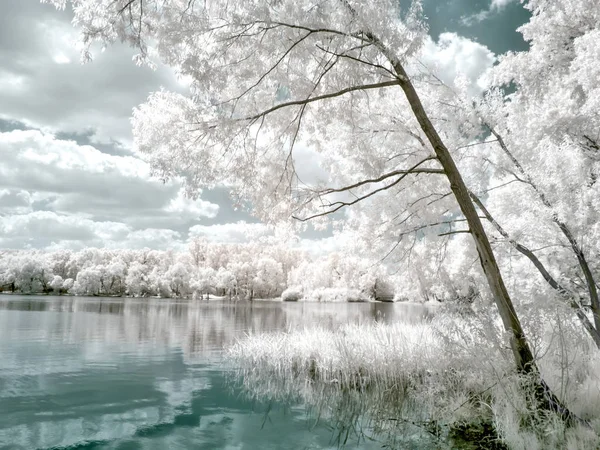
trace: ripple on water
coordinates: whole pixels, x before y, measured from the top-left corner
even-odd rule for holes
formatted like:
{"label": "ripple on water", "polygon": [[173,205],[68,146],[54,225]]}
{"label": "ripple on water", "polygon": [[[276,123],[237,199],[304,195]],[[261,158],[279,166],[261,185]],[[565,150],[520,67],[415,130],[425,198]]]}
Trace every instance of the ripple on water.
{"label": "ripple on water", "polygon": [[[275,303],[184,302],[159,299],[98,299],[67,297],[0,296],[0,448],[13,449],[185,449],[295,449],[302,448],[323,449],[336,448],[330,427],[325,422],[311,429],[314,420],[307,420],[305,408],[252,402],[233,391],[227,379],[222,357],[223,348],[250,332],[279,330],[318,323],[322,326],[369,320],[396,320],[402,317],[395,306],[366,304],[312,305]],[[406,320],[422,320],[423,310],[407,313]],[[381,443],[363,444],[353,448],[381,448]]]}

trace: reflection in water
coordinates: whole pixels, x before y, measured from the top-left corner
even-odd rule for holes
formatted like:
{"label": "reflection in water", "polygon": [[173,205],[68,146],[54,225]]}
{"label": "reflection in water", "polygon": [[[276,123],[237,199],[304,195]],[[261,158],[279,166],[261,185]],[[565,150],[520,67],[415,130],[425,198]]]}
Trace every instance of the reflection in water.
{"label": "reflection in water", "polygon": [[[291,448],[335,448],[331,430],[324,422],[312,430],[304,408],[248,401],[227,386],[221,357],[222,349],[246,334],[316,325],[333,328],[343,324],[370,321],[423,321],[431,312],[418,305],[372,304],[319,304],[264,302],[190,302],[181,300],[6,296],[0,298],[0,448],[98,448],[132,449],[143,448],[243,448],[248,449]],[[356,448],[379,448],[380,444],[360,443]]]}
{"label": "reflection in water", "polygon": [[[368,303],[314,303],[190,301],[165,299],[127,299],[76,297],[40,297],[10,296],[8,300],[0,299],[0,340],[4,337],[3,332],[23,332],[26,328],[29,338],[42,338],[49,333],[54,337],[60,332],[61,340],[49,338],[48,345],[78,342],[96,347],[100,341],[103,347],[115,342],[144,343],[181,348],[185,358],[201,357],[205,353],[218,352],[246,334],[289,329],[316,325],[332,329],[347,323],[361,323],[372,320],[389,323],[398,321],[415,323],[425,320],[432,315],[432,310],[416,304]],[[1,310],[49,312],[34,319],[40,321],[39,326],[33,329],[26,323],[30,321],[30,315],[15,313],[9,314]],[[16,326],[9,326],[8,321],[17,321]],[[67,316],[61,313],[75,313]]]}

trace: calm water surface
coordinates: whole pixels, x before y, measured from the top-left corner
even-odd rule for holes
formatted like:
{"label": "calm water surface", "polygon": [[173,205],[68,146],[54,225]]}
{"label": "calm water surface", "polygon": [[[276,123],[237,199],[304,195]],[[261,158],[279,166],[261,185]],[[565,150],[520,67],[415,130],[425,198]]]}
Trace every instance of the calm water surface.
{"label": "calm water surface", "polygon": [[[360,304],[318,304],[312,303],[189,301],[158,299],[131,299],[0,295],[0,449],[266,449],[337,449],[334,430],[325,422],[308,417],[302,405],[275,405],[250,402],[232,388],[227,376],[228,368],[223,358],[223,349],[247,333],[279,330],[316,325],[334,328],[342,324],[370,321],[420,321],[429,315],[428,309],[418,305],[370,303]],[[360,441],[347,444],[349,448],[381,448],[381,443]]]}

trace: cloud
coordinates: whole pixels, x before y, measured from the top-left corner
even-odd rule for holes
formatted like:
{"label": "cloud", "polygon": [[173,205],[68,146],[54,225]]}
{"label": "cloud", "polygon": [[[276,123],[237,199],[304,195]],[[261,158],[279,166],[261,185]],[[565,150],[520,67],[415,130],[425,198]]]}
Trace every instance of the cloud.
{"label": "cloud", "polygon": [[485,75],[491,68],[496,60],[495,55],[485,46],[454,33],[441,33],[437,42],[430,38],[426,42],[422,52],[422,62],[428,67],[443,81],[453,87],[458,76],[465,76],[470,83],[470,95],[479,95],[485,88]]}
{"label": "cloud", "polygon": [[466,26],[470,26],[474,24],[482,22],[485,20],[489,19],[492,15],[501,11],[508,5],[517,1],[518,0],[492,0],[490,5],[488,9],[485,9],[475,13],[461,17],[461,23]]}
{"label": "cloud", "polygon": [[33,201],[32,195],[27,191],[15,189],[0,189],[0,209],[4,214],[25,213],[30,211]]}
{"label": "cloud", "polygon": [[[4,220],[13,215],[49,212],[63,218],[86,219],[96,223],[119,223],[126,227],[132,245],[148,241],[153,233],[158,240],[157,245],[165,246],[165,239],[187,234],[189,227],[201,223],[206,224],[250,218],[233,209],[226,188],[209,191],[198,200],[186,199],[181,183],[177,180],[164,184],[152,178],[147,164],[131,154],[131,109],[147,100],[148,94],[161,88],[182,92],[188,91],[189,79],[178,80],[173,70],[161,65],[154,71],[135,65],[131,60],[136,51],[123,44],[116,44],[107,52],[95,52],[93,63],[81,65],[79,51],[75,44],[78,32],[71,24],[72,12],[58,11],[51,5],[40,4],[39,0],[21,0],[12,2],[0,2],[0,83],[4,88],[0,92],[0,216]],[[29,241],[13,236],[11,247],[22,245],[47,247],[51,241],[57,245],[80,246],[77,240],[54,240],[41,229],[37,230],[42,234]],[[93,236],[94,245],[103,245],[98,234]],[[106,245],[117,245],[110,239]]]}
{"label": "cloud", "polygon": [[25,214],[17,214],[0,218],[0,247],[5,248],[45,248],[52,249],[65,248],[78,249],[86,247],[127,248],[142,248],[146,247],[163,249],[184,247],[180,237],[180,233],[169,229],[153,229],[135,230],[123,223],[103,221],[96,221],[74,215],[63,215],[48,211],[35,211]]}
{"label": "cloud", "polygon": [[77,216],[67,216],[48,211],[37,211],[26,214],[8,216],[0,218],[1,241],[4,247],[14,247],[15,242],[29,243],[36,240],[59,241],[77,241],[90,242],[96,240],[112,240],[123,239],[129,231],[125,224],[110,222],[97,222]]}
{"label": "cloud", "polygon": [[119,156],[103,153],[91,146],[81,146],[72,141],[60,140],[49,134],[34,130],[16,131],[0,133],[0,188],[45,194],[38,198],[47,208],[60,213],[81,213],[90,216],[101,216],[105,218],[127,220],[127,216],[155,218],[167,217],[174,222],[216,217],[219,209],[217,205],[201,199],[194,201],[184,198],[181,185],[177,182],[164,184],[150,176],[150,169],[146,163],[132,156]]}
{"label": "cloud", "polygon": [[319,182],[328,180],[330,177],[329,173],[323,168],[323,156],[319,153],[315,151],[308,146],[303,144],[300,144],[295,146],[293,154],[296,172],[302,183],[308,185],[314,185]]}
{"label": "cloud", "polygon": [[212,225],[194,225],[189,230],[189,238],[192,239],[198,237],[204,238],[212,242],[235,243],[243,243],[252,241],[264,237],[273,236],[273,230],[265,224],[259,223],[250,223],[243,221],[238,221],[240,222]]}
{"label": "cloud", "polygon": [[127,236],[125,240],[115,244],[121,248],[134,249],[149,247],[147,248],[164,249],[172,248],[175,249],[182,249],[186,247],[181,240],[181,233],[175,231],[170,229],[165,229],[149,228],[147,229],[131,231]]}
{"label": "cloud", "polygon": [[[0,204],[4,247],[18,248],[22,246],[47,246],[54,242],[66,242],[70,248],[85,243],[97,246],[116,246],[118,241],[128,242],[136,248],[150,241],[165,248],[168,236],[176,239],[191,226],[203,220],[216,218],[220,208],[217,204],[202,199],[194,200],[186,198],[181,183],[176,181],[165,184],[151,177],[148,165],[143,161],[132,156],[121,156],[104,153],[89,145],[79,145],[73,141],[63,140],[38,130],[14,130],[0,134]],[[162,229],[161,233],[154,231],[141,231],[150,229]]]}
{"label": "cloud", "polygon": [[194,200],[185,196],[185,191],[182,187],[178,192],[176,197],[172,199],[164,209],[166,212],[190,219],[198,219],[204,217],[215,217],[219,210],[219,206],[204,200]]}
{"label": "cloud", "polygon": [[334,252],[339,252],[347,249],[349,243],[347,235],[341,234],[335,234],[337,235],[322,238],[320,239],[300,239],[297,244],[297,247],[309,253],[314,257],[318,257],[333,253]]}
{"label": "cloud", "polygon": [[490,10],[500,10],[507,6],[507,5],[516,1],[517,0],[492,0],[491,7],[490,5]]}
{"label": "cloud", "polygon": [[72,16],[69,11],[56,11],[52,5],[40,4],[39,0],[21,0],[0,3],[0,84],[4,87],[0,92],[0,119],[21,121],[32,128],[38,128],[53,132],[89,134],[93,143],[113,144],[115,140],[129,146],[132,138],[129,120],[133,107],[145,101],[148,95],[162,86],[175,90],[185,90],[185,83],[179,83],[173,71],[165,66],[161,66],[155,71],[136,66],[131,60],[136,51],[123,44],[117,44],[107,52],[97,54],[95,60],[91,64],[81,65],[79,51],[75,46],[78,33],[70,23]]}

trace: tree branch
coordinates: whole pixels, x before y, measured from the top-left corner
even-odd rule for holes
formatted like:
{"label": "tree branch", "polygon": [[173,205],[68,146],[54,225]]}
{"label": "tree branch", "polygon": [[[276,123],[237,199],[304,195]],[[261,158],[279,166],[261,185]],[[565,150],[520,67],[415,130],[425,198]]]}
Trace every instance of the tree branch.
{"label": "tree branch", "polygon": [[[595,329],[600,332],[600,300],[595,280],[584,253],[568,225],[559,218],[557,214],[552,212],[552,220],[558,227],[569,242],[572,250],[578,261],[585,278],[590,298],[591,308],[593,314]],[[525,180],[534,190],[543,204],[552,211],[553,207],[545,194],[535,183],[529,174],[524,168],[513,154],[509,150],[501,135],[497,132],[489,125],[485,124],[489,130],[496,138],[501,148],[525,179]],[[600,349],[600,339],[598,345]]]}
{"label": "tree branch", "polygon": [[292,106],[299,106],[326,99],[338,97],[350,92],[363,90],[376,89],[394,86],[400,83],[396,80],[392,81],[389,81],[350,87],[334,92],[304,99],[281,103],[252,116],[250,116],[243,118],[237,120],[242,121],[253,121],[258,119],[280,109]]}
{"label": "tree branch", "polygon": [[[410,174],[428,173],[429,174],[444,174],[443,169],[427,169],[429,168],[418,169],[418,166],[425,162],[436,158],[432,156],[422,160],[409,169],[394,171],[372,180],[366,180],[341,188],[329,189],[316,193],[317,198],[333,193],[337,193],[345,191],[367,184],[379,182],[399,174],[399,178],[391,183],[357,198],[350,202],[345,202],[341,201],[330,203],[326,207],[333,207],[333,209],[304,218],[300,218],[296,216],[291,216],[295,219],[304,222],[315,218],[332,214],[344,207],[353,205],[374,195],[379,192],[389,189],[399,183]],[[305,202],[308,203],[316,197],[313,197]]]}
{"label": "tree branch", "polygon": [[451,235],[464,233],[471,234],[471,230],[455,230],[457,231],[452,231],[439,234],[438,233],[438,237],[447,236]]}
{"label": "tree branch", "polygon": [[[325,195],[333,193],[337,193],[346,191],[368,184],[377,183],[394,176],[399,175],[403,175],[411,173],[416,174],[420,173],[435,174],[442,174],[444,173],[442,169],[428,168],[423,168],[421,169],[415,168],[405,169],[392,171],[377,178],[364,180],[341,188],[330,188],[318,193],[321,195]],[[419,165],[429,160],[435,159],[435,157],[429,157],[416,164]]]}
{"label": "tree branch", "polygon": [[600,348],[600,330],[596,329],[585,313],[580,303],[574,299],[574,294],[570,292],[554,279],[536,255],[530,250],[510,237],[508,233],[493,217],[477,196],[473,192],[469,191],[472,200],[478,207],[485,217],[494,227],[515,249],[528,258],[540,273],[547,283],[563,297],[575,311],[582,324],[594,341],[598,348]]}

